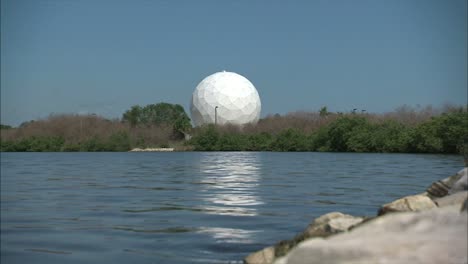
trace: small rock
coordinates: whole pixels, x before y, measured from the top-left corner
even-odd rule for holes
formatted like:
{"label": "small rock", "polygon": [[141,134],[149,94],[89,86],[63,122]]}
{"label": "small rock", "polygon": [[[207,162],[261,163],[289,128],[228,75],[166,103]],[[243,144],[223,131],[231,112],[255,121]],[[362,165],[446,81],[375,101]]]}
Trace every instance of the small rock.
{"label": "small rock", "polygon": [[434,201],[437,205],[439,207],[443,207],[453,205],[457,205],[461,206],[463,203],[468,197],[468,191],[461,191],[456,193],[440,198],[434,199]]}
{"label": "small rock", "polygon": [[325,214],[315,219],[314,220],[309,226],[314,226],[327,224],[331,219],[341,218],[341,217],[345,216],[345,214],[338,212],[331,212],[326,214]]}
{"label": "small rock", "polygon": [[428,194],[432,197],[442,197],[450,193],[456,192],[460,190],[468,190],[468,178],[467,180],[468,169],[464,168],[454,175],[439,181],[433,183],[426,190]]}
{"label": "small rock", "polygon": [[271,246],[272,247],[263,248],[265,249],[253,253],[248,256],[243,261],[247,264],[272,264],[275,258],[275,248]]}
{"label": "small rock", "polygon": [[[351,219],[355,218],[355,217],[338,212],[332,212],[321,216],[317,218],[309,225],[304,233],[309,237],[325,237],[337,232],[334,231],[339,231],[332,228],[330,228],[329,223],[334,220],[339,219]],[[336,221],[336,225],[340,224]],[[341,230],[344,231],[346,230]]]}
{"label": "small rock", "polygon": [[339,218],[331,219],[328,224],[328,226],[330,233],[337,233],[344,232],[348,230],[352,227],[360,223],[365,219],[361,217],[355,217],[347,215],[343,216],[345,217]]}
{"label": "small rock", "polygon": [[433,197],[442,197],[448,194],[450,187],[445,184],[442,180],[440,180],[438,181],[433,183],[427,188],[426,192]]}
{"label": "small rock", "polygon": [[420,211],[432,209],[437,207],[435,203],[426,195],[414,195],[410,196],[407,196],[384,205],[380,208],[378,214],[379,216],[385,214],[389,212],[401,212]]}

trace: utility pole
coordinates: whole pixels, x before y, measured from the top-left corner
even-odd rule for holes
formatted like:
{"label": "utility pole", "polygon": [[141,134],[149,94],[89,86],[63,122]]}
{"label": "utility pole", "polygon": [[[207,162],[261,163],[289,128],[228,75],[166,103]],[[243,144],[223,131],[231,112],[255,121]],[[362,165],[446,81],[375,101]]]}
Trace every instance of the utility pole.
{"label": "utility pole", "polygon": [[215,126],[217,126],[217,110],[218,106],[215,106]]}

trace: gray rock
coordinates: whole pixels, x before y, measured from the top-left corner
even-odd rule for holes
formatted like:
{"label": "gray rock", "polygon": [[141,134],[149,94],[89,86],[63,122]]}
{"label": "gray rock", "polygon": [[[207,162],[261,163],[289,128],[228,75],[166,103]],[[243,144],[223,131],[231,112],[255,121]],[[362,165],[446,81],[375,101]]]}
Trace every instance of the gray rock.
{"label": "gray rock", "polygon": [[462,212],[463,212],[467,211],[468,213],[468,199],[466,199],[462,206],[461,211]]}
{"label": "gray rock", "polygon": [[468,191],[460,191],[458,192],[450,195],[444,196],[446,197],[438,198],[434,199],[434,201],[437,205],[439,207],[443,207],[447,206],[456,205],[460,207],[468,197]]}
{"label": "gray rock", "polygon": [[[245,259],[246,263],[258,263],[265,264],[274,262],[278,264],[291,263],[284,256],[299,244],[303,245],[302,241],[312,239],[319,242],[313,243],[327,243],[327,238],[332,235],[342,233],[348,231],[354,233],[354,229],[361,229],[361,226],[369,226],[364,222],[377,223],[382,221],[380,217],[375,222],[369,218],[356,217],[337,212],[333,212],[321,216],[312,222],[305,231],[290,240],[284,240],[278,243],[273,247],[269,247],[250,255]],[[468,203],[468,169],[464,168],[455,175],[439,181],[435,182],[428,188],[426,193],[404,197],[382,206],[379,210],[378,215],[381,216],[390,212],[409,212],[432,211],[438,207],[451,208],[462,208],[462,211],[467,211]],[[320,259],[324,258],[326,263],[394,263],[390,255],[388,259],[375,258],[376,256],[368,253],[364,248],[360,251],[356,251],[355,248],[349,248],[345,246],[338,252],[332,252],[331,256],[327,250],[315,252],[309,257],[320,260],[317,262],[312,262],[308,261],[307,263],[323,263]],[[405,263],[407,261],[416,261],[416,263],[425,263],[420,261],[419,257],[411,256],[407,254],[401,261],[397,259],[395,263]],[[431,224],[420,220],[422,226]],[[387,228],[386,226],[381,226],[381,231]],[[389,232],[389,241],[393,233]],[[443,262],[448,259],[451,262],[451,258],[446,258]],[[400,249],[395,249],[398,254]],[[396,214],[404,216],[406,214]],[[385,216],[385,218],[393,219]],[[464,243],[467,244],[465,239]]]}
{"label": "gray rock", "polygon": [[422,211],[432,209],[438,206],[426,195],[413,195],[411,196],[407,196],[399,199],[387,204],[383,205],[379,210],[378,215],[382,215],[391,212],[401,212]]}
{"label": "gray rock", "polygon": [[317,218],[309,225],[305,231],[305,234],[309,237],[325,237],[337,233],[341,232],[346,231],[351,227],[363,221],[365,219],[362,217],[356,217],[351,215],[345,214],[338,212],[332,212],[321,216]]}
{"label": "gray rock", "polygon": [[449,191],[449,194],[453,194],[460,191],[468,190],[468,169],[466,168],[463,169],[457,173],[457,175],[461,175],[459,179],[453,183],[453,185]]}
{"label": "gray rock", "polygon": [[299,243],[303,241],[308,238],[315,237],[324,237],[328,236],[332,234],[329,230],[331,229],[326,226],[330,220],[342,217],[345,215],[338,212],[332,212],[321,216],[315,219],[306,229],[306,230],[301,233],[293,238],[289,240],[285,240],[278,242],[275,246],[275,257],[277,258],[285,255],[293,248]]}
{"label": "gray rock", "polygon": [[453,206],[446,207],[422,212],[411,212],[390,214],[379,217],[348,232],[339,234],[328,238],[315,238],[307,240],[301,243],[284,258],[279,259],[275,264],[303,264],[326,263],[345,264],[370,263],[390,264],[409,263],[417,264],[460,263],[467,263],[467,227],[468,223],[467,218],[468,214],[459,212],[459,207]]}
{"label": "gray rock", "polygon": [[251,254],[243,260],[248,264],[268,264],[273,263],[274,260],[285,255],[299,243],[309,238],[316,237],[327,237],[331,235],[347,231],[351,228],[358,225],[366,219],[362,217],[357,217],[337,212],[331,212],[317,218],[301,233],[293,238],[294,239],[280,241],[272,247],[269,247]]}
{"label": "gray rock", "polygon": [[357,225],[362,222],[363,222],[364,218],[362,217],[357,217],[345,214],[338,212],[332,212],[321,216],[317,218],[307,227],[305,231],[290,240],[284,240],[280,242],[275,245],[275,256],[279,257],[283,256],[298,244],[306,239],[314,237],[327,237],[334,234],[346,231],[350,228]]}
{"label": "gray rock", "polygon": [[274,262],[272,263],[275,264],[287,264],[287,257],[285,256],[277,258],[276,258]]}
{"label": "gray rock", "polygon": [[251,254],[244,259],[244,262],[248,264],[272,264],[275,258],[275,251],[274,247],[268,247],[256,252]]}
{"label": "gray rock", "polygon": [[468,170],[466,167],[454,175],[439,181],[433,183],[426,190],[429,195],[433,198],[442,197],[450,193],[453,193],[462,190],[467,190],[468,188],[467,178]]}
{"label": "gray rock", "polygon": [[348,230],[352,227],[357,225],[361,223],[364,219],[365,218],[360,217],[356,217],[348,215],[344,215],[343,217],[339,218],[331,219],[328,224],[328,228],[329,232],[333,234],[347,231]]}

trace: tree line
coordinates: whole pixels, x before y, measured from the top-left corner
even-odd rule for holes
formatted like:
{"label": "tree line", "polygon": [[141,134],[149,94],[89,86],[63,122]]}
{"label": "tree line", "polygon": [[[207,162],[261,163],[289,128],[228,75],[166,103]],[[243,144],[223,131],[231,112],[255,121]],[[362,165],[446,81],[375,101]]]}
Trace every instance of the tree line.
{"label": "tree line", "polygon": [[[27,122],[16,128],[1,125],[1,151],[127,151],[136,147],[177,147],[175,149],[207,151],[311,151],[356,152],[443,153],[468,153],[468,115],[465,108],[451,107],[441,111],[427,107],[418,111],[406,106],[400,107],[393,112],[382,114],[358,113],[331,113],[324,107],[317,112],[296,112],[283,115],[276,114],[264,117],[256,124],[250,124],[242,127],[229,125],[219,126],[209,125],[192,128],[188,116],[181,105],[161,103],[144,106],[133,106],[123,114],[121,119],[111,120],[94,115],[54,115],[42,120]],[[189,140],[185,140],[188,134],[193,137]]]}
{"label": "tree line", "polygon": [[344,114],[336,115],[330,120],[323,122],[322,125],[311,131],[295,127],[289,127],[273,132],[254,132],[250,129],[243,130],[230,128],[222,128],[209,125],[198,129],[189,143],[197,150],[204,151],[298,151],[345,152],[374,152],[397,153],[468,153],[468,116],[466,111],[460,110],[442,114],[416,124],[406,124],[391,118],[381,119],[374,119],[372,115]]}
{"label": "tree line", "polygon": [[110,120],[96,115],[54,115],[42,120],[31,121],[23,123],[17,128],[1,125],[1,151],[21,152],[26,151],[127,151],[136,147],[142,148],[151,147],[183,146],[185,134],[191,128],[190,121],[182,106],[177,104],[160,103],[143,106],[133,106],[123,114],[121,119]]}

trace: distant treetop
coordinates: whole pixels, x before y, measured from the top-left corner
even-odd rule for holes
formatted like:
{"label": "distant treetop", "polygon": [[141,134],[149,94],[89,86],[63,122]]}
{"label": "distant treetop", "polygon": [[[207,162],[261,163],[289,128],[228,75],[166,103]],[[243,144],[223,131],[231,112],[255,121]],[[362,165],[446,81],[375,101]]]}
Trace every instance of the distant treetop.
{"label": "distant treetop", "polygon": [[173,126],[174,130],[183,133],[188,131],[191,127],[190,120],[184,109],[181,105],[177,104],[173,104],[161,102],[156,104],[150,104],[143,107],[136,105],[133,106],[123,114],[122,121],[129,122],[131,126],[138,126],[142,125],[146,126],[155,125],[160,125],[165,124]]}

